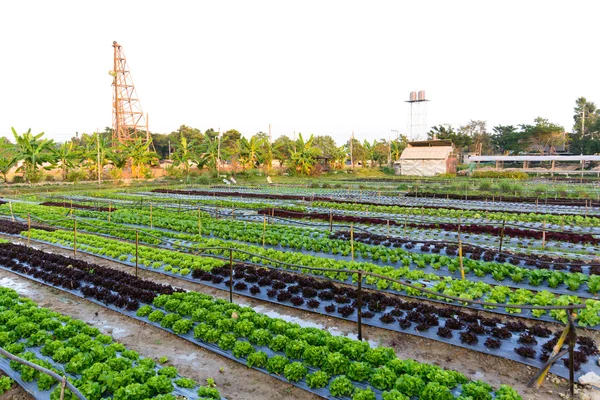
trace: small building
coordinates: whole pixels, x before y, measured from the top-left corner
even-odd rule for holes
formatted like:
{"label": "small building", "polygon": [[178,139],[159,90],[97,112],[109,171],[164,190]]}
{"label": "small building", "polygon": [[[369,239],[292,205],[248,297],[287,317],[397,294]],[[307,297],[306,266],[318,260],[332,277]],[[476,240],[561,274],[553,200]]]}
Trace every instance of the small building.
{"label": "small building", "polygon": [[395,175],[425,176],[434,176],[440,174],[451,173],[456,173],[458,160],[454,152],[455,149],[451,140],[429,140],[425,141],[419,141],[409,142],[407,147],[402,153],[399,161],[394,162]]}

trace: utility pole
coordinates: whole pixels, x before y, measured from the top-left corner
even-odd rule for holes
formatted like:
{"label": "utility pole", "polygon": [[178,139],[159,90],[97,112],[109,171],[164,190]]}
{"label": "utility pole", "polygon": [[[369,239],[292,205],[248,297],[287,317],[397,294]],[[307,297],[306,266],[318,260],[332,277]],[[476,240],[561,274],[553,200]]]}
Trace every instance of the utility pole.
{"label": "utility pole", "polygon": [[168,144],[168,158],[170,161],[171,157],[171,142],[169,139]]}
{"label": "utility pole", "polygon": [[585,104],[582,106],[584,107],[581,113],[582,115],[582,120],[581,118],[582,126],[582,138],[584,137],[585,133]]}
{"label": "utility pole", "polygon": [[97,158],[97,171],[98,185],[100,188],[101,184],[101,174],[100,155],[100,148],[99,133],[97,128],[96,130]]}

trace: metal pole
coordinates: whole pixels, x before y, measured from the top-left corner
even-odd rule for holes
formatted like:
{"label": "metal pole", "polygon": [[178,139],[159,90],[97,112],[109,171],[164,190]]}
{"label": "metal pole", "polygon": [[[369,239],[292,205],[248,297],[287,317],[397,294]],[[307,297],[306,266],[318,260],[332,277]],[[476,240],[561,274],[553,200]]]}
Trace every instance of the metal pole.
{"label": "metal pole", "polygon": [[506,219],[503,219],[501,231],[501,235],[500,239],[499,248],[498,252],[501,253],[502,251],[503,242],[505,227]]}
{"label": "metal pole", "polygon": [[571,312],[573,310],[567,310],[568,323],[570,327],[568,336],[569,340],[569,376],[570,394],[570,398],[574,400],[574,382],[575,384],[574,375],[574,348],[576,343],[577,337],[573,319]]}
{"label": "metal pole", "polygon": [[136,239],[135,258],[135,276],[138,277],[138,266],[139,260],[138,256],[139,238],[139,232],[137,229],[135,232]]}
{"label": "metal pole", "polygon": [[233,271],[232,252],[233,251],[230,247],[229,252],[229,265],[230,269],[229,284],[229,295],[230,303],[234,302],[233,301]]}
{"label": "metal pole", "polygon": [[362,342],[362,278],[362,273],[360,270],[358,273],[358,285],[356,305],[357,309],[357,314],[358,334],[358,340]]}

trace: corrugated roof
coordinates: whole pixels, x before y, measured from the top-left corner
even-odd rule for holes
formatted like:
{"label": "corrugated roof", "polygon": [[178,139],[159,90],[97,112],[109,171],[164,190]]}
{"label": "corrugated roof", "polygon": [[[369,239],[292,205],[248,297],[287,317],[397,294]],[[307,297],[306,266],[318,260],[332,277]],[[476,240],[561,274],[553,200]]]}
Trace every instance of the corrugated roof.
{"label": "corrugated roof", "polygon": [[446,159],[452,153],[453,149],[451,146],[434,146],[432,147],[408,147],[401,153],[400,159],[441,159]]}

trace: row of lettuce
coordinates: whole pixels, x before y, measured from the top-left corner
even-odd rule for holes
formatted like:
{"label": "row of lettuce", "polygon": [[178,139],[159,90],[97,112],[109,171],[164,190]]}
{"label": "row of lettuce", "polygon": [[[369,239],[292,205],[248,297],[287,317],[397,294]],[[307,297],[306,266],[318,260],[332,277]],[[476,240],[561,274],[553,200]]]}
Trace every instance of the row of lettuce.
{"label": "row of lettuce", "polygon": [[[309,203],[310,207],[316,207],[325,209],[356,212],[371,212],[395,214],[399,216],[419,216],[423,215],[433,217],[473,219],[485,218],[489,220],[534,223],[544,223],[559,225],[590,226],[600,226],[600,217],[585,215],[559,215],[534,212],[526,213],[516,213],[497,211],[492,211],[461,209],[444,208],[443,206],[433,208],[387,205],[370,205],[328,201],[315,201]],[[145,202],[151,201],[165,203],[179,204],[182,200],[176,196],[168,196],[164,195],[151,197],[117,192],[103,192],[89,192],[88,194],[97,198],[101,201],[107,202],[111,199],[117,200],[138,201],[143,198]],[[185,203],[197,205],[201,204],[228,207],[255,209],[262,205],[268,208],[273,207],[273,199],[268,203],[250,200],[245,201],[199,198],[191,196],[186,196]],[[287,203],[280,206],[295,211],[304,211],[308,208],[299,201],[295,207]]]}
{"label": "row of lettuce", "polygon": [[[80,229],[98,233],[106,233],[130,240],[135,240],[135,231],[119,230],[119,223],[147,227],[145,232],[154,236],[142,235],[141,240],[151,244],[160,244],[160,238],[205,244],[210,239],[224,239],[218,244],[225,246],[237,246],[234,242],[250,243],[244,250],[253,251],[262,251],[261,247],[251,245],[262,245],[263,241],[270,247],[280,246],[284,249],[347,256],[351,253],[351,245],[348,240],[329,239],[325,231],[276,225],[270,225],[265,228],[263,224],[211,218],[205,215],[199,218],[195,212],[176,214],[160,210],[153,210],[151,218],[149,210],[130,209],[114,211],[109,217],[107,212],[75,211],[78,217],[87,218],[85,226],[80,224]],[[551,291],[558,288],[564,292],[585,297],[593,297],[600,293],[600,276],[587,274],[582,272],[568,272],[557,270],[523,268],[512,264],[463,258],[464,272],[471,280],[492,279],[500,284],[504,282],[506,286],[517,287],[523,283]],[[364,263],[363,269],[377,273],[381,273],[397,279],[403,277],[405,269],[396,267],[401,265],[413,271],[428,268],[435,271],[441,271],[457,276],[461,275],[459,258],[438,254],[428,254],[412,253],[404,249],[354,242],[355,258],[390,264],[390,268]],[[35,205],[20,204],[14,206],[14,211],[22,215],[27,213],[44,218],[54,225],[72,229],[74,223],[63,216],[67,209],[59,211]],[[380,281],[380,289],[389,287],[389,282]],[[150,224],[154,227],[174,231],[149,230]],[[0,212],[7,212],[6,206],[0,206]],[[419,279],[412,276],[406,276],[407,279]],[[301,257],[312,257],[302,253]]]}
{"label": "row of lettuce", "polygon": [[[199,399],[221,399],[219,392],[215,387],[201,386],[191,379],[179,376],[177,369],[172,366],[159,366],[151,358],[144,358],[138,353],[113,340],[111,336],[102,334],[97,328],[91,327],[83,322],[39,306],[32,300],[19,296],[14,290],[2,287],[0,291],[0,346],[14,355],[67,377],[88,400],[96,400],[107,397],[111,397],[117,400],[140,400],[150,398],[165,400],[174,400],[183,394]],[[61,399],[61,386],[50,376],[15,361],[10,361],[10,368],[16,371],[24,382],[35,382],[40,393],[48,393],[51,400]],[[65,399],[76,399],[77,397],[67,389]]]}
{"label": "row of lettuce", "polygon": [[[548,291],[533,292],[526,289],[512,289],[505,286],[493,286],[486,283],[447,277],[443,278],[433,274],[425,274],[421,271],[411,271],[407,268],[394,269],[390,267],[381,268],[367,263],[353,264],[341,261],[258,248],[248,249],[246,245],[229,243],[235,249],[252,251],[275,260],[307,266],[341,269],[361,268],[366,271],[380,272],[398,279],[406,279],[411,281],[413,285],[420,285],[434,289],[436,292],[466,299],[485,300],[495,303],[514,305],[516,306],[507,308],[508,312],[516,314],[522,313],[521,305],[565,305],[585,303],[586,308],[578,311],[577,323],[581,326],[595,327],[600,324],[600,301],[592,299],[583,300],[576,296],[563,295],[558,296]],[[178,251],[144,246],[138,246],[138,262],[140,266],[177,274],[189,277],[194,269],[208,271],[217,266],[223,265],[223,261],[205,257],[199,257]],[[79,250],[121,261],[129,261],[130,265],[135,261],[135,244],[90,234],[77,234],[77,246]],[[435,300],[445,300],[444,298],[383,279],[366,276],[365,283],[403,294]],[[53,232],[31,229],[30,236],[34,239],[68,247],[73,247],[73,232],[57,230]],[[313,271],[316,275],[345,282],[349,279],[356,283],[359,276],[345,272],[335,272]],[[265,260],[241,251],[233,251],[233,258],[258,263]],[[567,318],[566,310],[550,310],[549,317],[566,324]],[[216,239],[203,240],[202,246],[211,247],[225,245]],[[214,249],[207,252],[227,258],[230,254],[228,249]],[[547,316],[548,310],[533,310],[533,318]],[[309,274],[309,269],[287,266],[288,269]],[[275,262],[268,262],[276,266],[286,266]],[[486,306],[493,313],[496,309],[492,306]]]}

